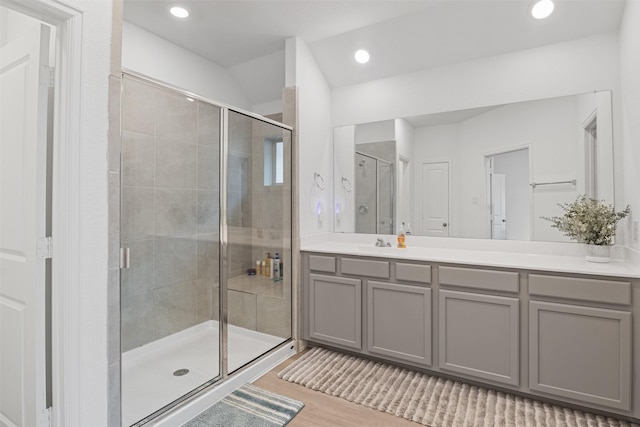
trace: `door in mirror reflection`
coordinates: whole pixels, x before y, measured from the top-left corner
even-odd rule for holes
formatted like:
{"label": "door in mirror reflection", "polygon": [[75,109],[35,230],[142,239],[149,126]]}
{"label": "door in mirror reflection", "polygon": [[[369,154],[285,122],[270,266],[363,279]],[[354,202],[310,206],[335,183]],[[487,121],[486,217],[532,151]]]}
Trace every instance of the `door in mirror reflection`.
{"label": "door in mirror reflection", "polygon": [[440,237],[449,237],[449,163],[445,162],[439,162],[437,163],[424,163],[422,166],[422,175],[421,184],[422,192],[420,200],[422,201],[421,208],[421,214],[422,234],[427,236]]}
{"label": "door in mirror reflection", "polygon": [[492,231],[491,238],[497,240],[505,240],[506,238],[506,195],[506,174],[492,173],[491,178],[490,194],[491,200],[490,206],[491,210]]}

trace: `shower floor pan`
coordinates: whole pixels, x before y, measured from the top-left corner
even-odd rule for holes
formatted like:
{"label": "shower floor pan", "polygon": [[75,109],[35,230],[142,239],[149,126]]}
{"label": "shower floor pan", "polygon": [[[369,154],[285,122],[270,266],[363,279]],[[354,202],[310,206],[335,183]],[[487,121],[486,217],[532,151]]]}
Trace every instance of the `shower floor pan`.
{"label": "shower floor pan", "polygon": [[[130,426],[203,384],[218,376],[219,362],[219,335],[218,322],[212,320],[197,325],[148,344],[126,352],[122,356],[122,426]],[[282,338],[230,325],[228,329],[228,343],[229,349],[228,370],[232,372],[286,340]],[[190,371],[186,374],[174,376],[174,372],[186,369]]]}

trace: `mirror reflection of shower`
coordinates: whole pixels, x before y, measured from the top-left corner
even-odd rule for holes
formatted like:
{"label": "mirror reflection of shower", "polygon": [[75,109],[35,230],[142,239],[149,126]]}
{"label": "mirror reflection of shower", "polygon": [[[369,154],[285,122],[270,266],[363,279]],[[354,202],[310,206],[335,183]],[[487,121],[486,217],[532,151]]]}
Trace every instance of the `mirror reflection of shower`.
{"label": "mirror reflection of shower", "polygon": [[393,188],[394,184],[393,167],[391,162],[362,153],[356,151],[355,156],[355,193],[356,217],[355,224],[357,233],[384,234],[393,234]]}

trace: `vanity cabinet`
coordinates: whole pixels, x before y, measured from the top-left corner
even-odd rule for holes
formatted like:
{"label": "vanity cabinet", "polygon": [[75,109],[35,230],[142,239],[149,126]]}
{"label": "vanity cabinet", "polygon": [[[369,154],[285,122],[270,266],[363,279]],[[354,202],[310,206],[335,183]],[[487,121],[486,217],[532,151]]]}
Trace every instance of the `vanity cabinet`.
{"label": "vanity cabinet", "polygon": [[517,298],[447,290],[439,290],[439,365],[441,369],[510,385],[519,385],[519,302]]}
{"label": "vanity cabinet", "polygon": [[303,257],[303,337],[310,341],[434,373],[485,383],[490,388],[494,387],[605,412],[640,419],[640,280],[633,278],[496,267],[345,254],[305,253]]}
{"label": "vanity cabinet", "polygon": [[302,290],[306,313],[303,317],[303,335],[308,340],[420,367],[426,367],[432,365],[432,291],[429,286],[432,273],[430,265],[407,262],[390,262],[385,260],[345,256],[337,257],[324,254],[307,254],[304,259],[306,283]]}
{"label": "vanity cabinet", "polygon": [[[631,409],[632,340],[631,286],[629,282],[571,278],[540,275],[530,275],[529,294],[536,299],[546,297],[553,298],[552,302],[529,300],[529,388],[534,391],[597,405],[627,410]],[[613,309],[593,306],[594,302],[620,306]],[[580,286],[582,292],[570,292]]]}
{"label": "vanity cabinet", "polygon": [[309,279],[309,313],[308,317],[309,339],[358,350],[362,349],[362,283],[360,279],[338,277],[316,274],[310,274]]}
{"label": "vanity cabinet", "polygon": [[396,359],[427,366],[431,365],[431,289],[425,287],[411,286],[373,281],[369,281],[367,285],[366,297],[367,303],[367,350],[373,354],[392,357]]}

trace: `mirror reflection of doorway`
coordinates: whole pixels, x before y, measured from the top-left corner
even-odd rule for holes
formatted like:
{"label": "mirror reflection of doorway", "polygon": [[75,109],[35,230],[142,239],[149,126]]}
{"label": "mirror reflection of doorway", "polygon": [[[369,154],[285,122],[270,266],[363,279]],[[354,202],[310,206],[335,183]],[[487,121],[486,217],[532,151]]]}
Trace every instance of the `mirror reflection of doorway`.
{"label": "mirror reflection of doorway", "polygon": [[487,173],[489,178],[488,182],[489,220],[489,227],[492,240],[529,240],[531,232],[531,203],[529,179],[529,148],[515,150],[486,156]]}
{"label": "mirror reflection of doorway", "polygon": [[450,189],[449,184],[449,162],[437,162],[435,163],[423,163],[421,181],[422,188],[421,219],[421,234],[428,236],[439,237],[449,237],[449,193]]}
{"label": "mirror reflection of doorway", "polygon": [[597,155],[598,151],[597,138],[598,131],[597,126],[597,115],[594,114],[587,122],[588,123],[584,126],[585,142],[585,193],[589,198],[598,199],[598,168]]}

